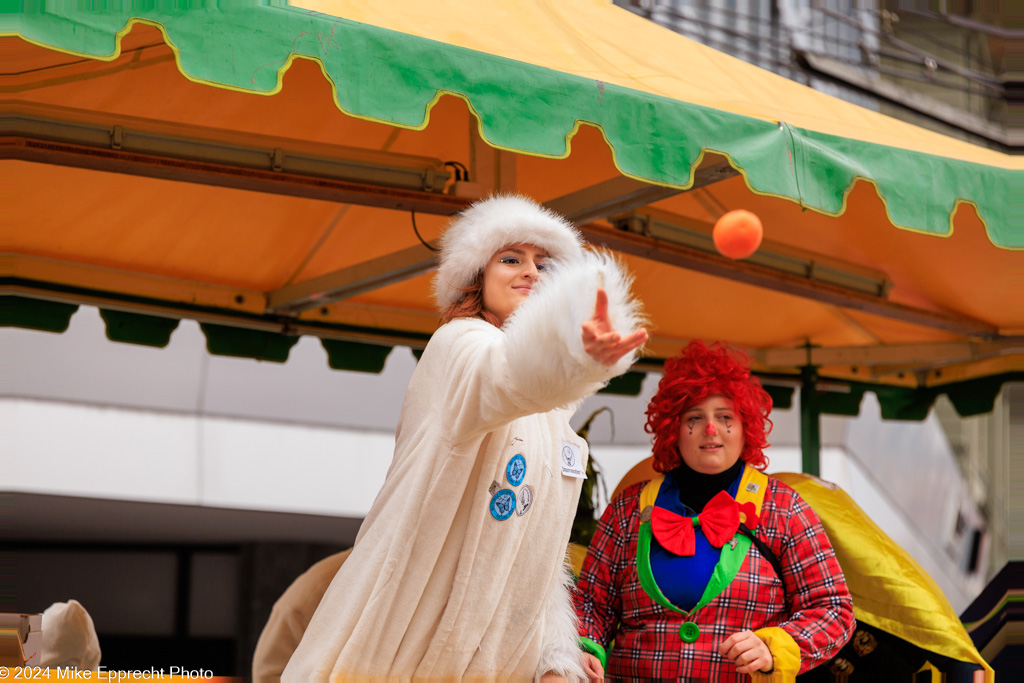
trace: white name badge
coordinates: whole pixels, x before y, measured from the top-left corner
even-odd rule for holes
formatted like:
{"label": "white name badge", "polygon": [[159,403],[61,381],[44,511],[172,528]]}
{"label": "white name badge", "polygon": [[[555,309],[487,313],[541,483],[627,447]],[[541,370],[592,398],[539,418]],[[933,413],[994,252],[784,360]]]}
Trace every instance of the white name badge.
{"label": "white name badge", "polygon": [[582,479],[586,479],[586,473],[579,447],[575,444],[563,441],[560,454],[562,470],[563,475]]}

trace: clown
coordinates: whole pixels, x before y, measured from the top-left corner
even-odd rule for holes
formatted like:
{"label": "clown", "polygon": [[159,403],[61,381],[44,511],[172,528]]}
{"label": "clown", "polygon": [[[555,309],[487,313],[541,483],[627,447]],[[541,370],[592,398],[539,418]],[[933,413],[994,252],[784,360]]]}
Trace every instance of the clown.
{"label": "clown", "polygon": [[663,475],[626,488],[604,512],[583,565],[576,597],[585,670],[591,678],[656,679],[746,680],[748,675],[786,681],[835,655],[849,639],[855,626],[850,595],[830,543],[816,515],[790,487],[763,474],[770,397],[726,348],[692,342],[681,355],[668,361],[657,392],[648,408],[646,430],[653,435],[653,467]]}

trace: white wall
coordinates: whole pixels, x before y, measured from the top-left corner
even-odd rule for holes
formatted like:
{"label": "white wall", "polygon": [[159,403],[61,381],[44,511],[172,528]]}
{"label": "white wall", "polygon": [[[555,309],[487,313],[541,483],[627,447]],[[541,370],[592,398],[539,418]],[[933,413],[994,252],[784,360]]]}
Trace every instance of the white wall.
{"label": "white wall", "polygon": [[364,517],[383,481],[393,452],[394,437],[387,433],[136,410],[83,404],[8,398],[0,400],[0,418],[5,436],[3,489],[18,492],[75,496],[354,517]]}

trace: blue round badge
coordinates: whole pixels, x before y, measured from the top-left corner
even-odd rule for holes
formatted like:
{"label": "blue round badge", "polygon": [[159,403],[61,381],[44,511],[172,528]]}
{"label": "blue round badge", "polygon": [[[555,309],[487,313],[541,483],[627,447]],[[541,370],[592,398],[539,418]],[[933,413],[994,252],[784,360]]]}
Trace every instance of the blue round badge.
{"label": "blue round badge", "polygon": [[515,454],[506,467],[506,476],[509,483],[513,486],[519,486],[524,480],[526,468],[526,462],[523,454]]}
{"label": "blue round badge", "polygon": [[490,511],[493,517],[499,521],[503,521],[511,517],[515,510],[516,502],[516,496],[510,489],[503,489],[494,494],[490,502]]}

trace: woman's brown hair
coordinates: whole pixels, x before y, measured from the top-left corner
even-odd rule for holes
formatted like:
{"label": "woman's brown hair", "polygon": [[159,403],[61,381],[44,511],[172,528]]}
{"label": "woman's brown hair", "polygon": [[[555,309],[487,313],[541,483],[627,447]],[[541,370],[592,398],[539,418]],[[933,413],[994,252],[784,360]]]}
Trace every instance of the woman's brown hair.
{"label": "woman's brown hair", "polygon": [[497,317],[484,309],[483,300],[483,274],[481,270],[470,285],[462,290],[464,294],[459,300],[449,306],[441,315],[441,325],[445,324],[456,318],[473,317],[482,319],[500,329],[501,325]]}

